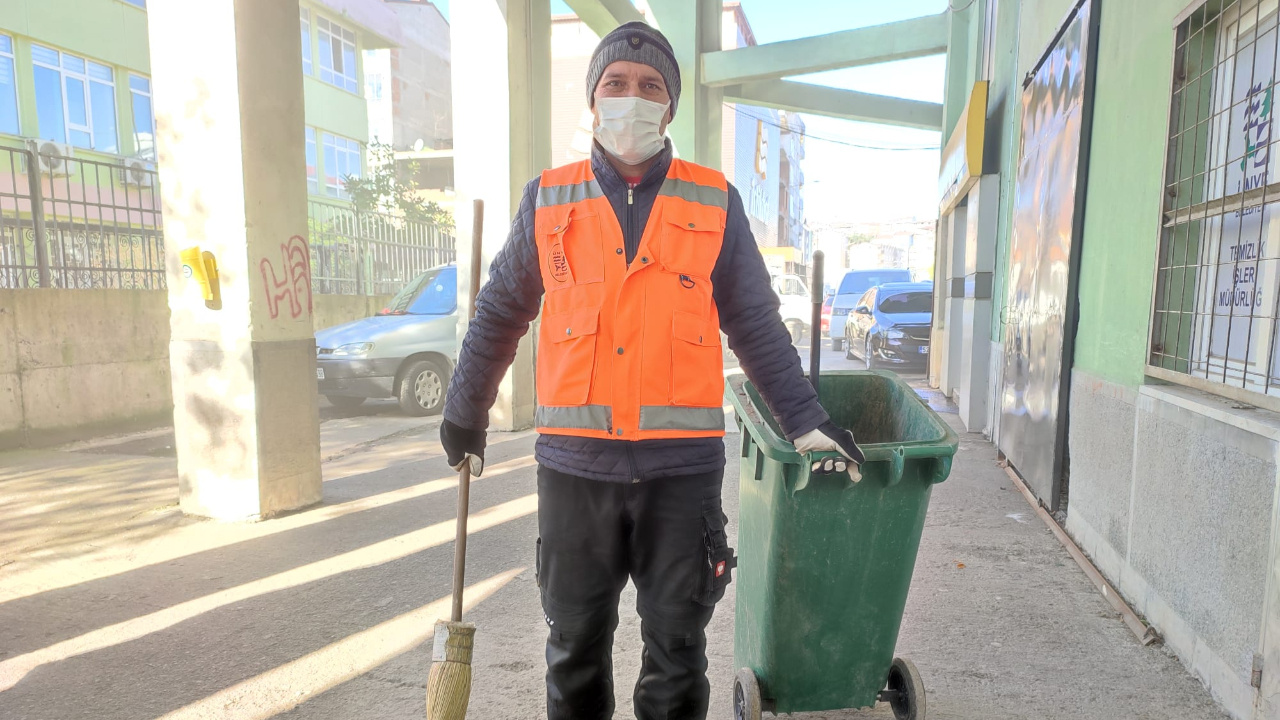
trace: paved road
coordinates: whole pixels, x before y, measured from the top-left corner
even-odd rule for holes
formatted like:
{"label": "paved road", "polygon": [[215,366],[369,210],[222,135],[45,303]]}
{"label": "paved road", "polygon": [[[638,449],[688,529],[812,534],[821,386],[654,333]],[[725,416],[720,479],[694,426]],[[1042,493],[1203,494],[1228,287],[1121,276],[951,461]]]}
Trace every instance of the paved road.
{"label": "paved road", "polygon": [[[421,719],[432,621],[447,611],[456,497],[454,478],[440,457],[435,420],[404,418],[388,404],[373,404],[355,412],[329,413],[324,424],[325,504],[284,518],[250,525],[223,525],[182,518],[171,506],[154,507],[158,496],[173,495],[171,460],[145,454],[145,443],[85,452],[0,455],[0,498],[30,532],[22,548],[6,542],[9,523],[0,523],[0,718],[22,720],[198,718]],[[1198,683],[1162,648],[1139,646],[994,465],[994,450],[979,437],[965,435],[952,477],[935,490],[898,648],[918,664],[928,686],[930,720],[1079,719],[1197,720],[1223,717]],[[472,710],[474,720],[532,720],[543,715],[543,626],[532,569],[537,528],[531,433],[492,437],[486,475],[473,488],[468,580],[474,605],[467,617],[478,625]],[[734,594],[732,585],[710,628],[711,718],[729,718]],[[628,588],[616,643],[617,718],[631,717],[629,698],[641,655],[633,593]],[[731,535],[737,533],[737,456],[730,452],[725,495]],[[816,720],[892,717],[884,707],[796,716]],[[79,505],[47,502],[69,486],[93,490]],[[845,362],[828,351],[825,368],[838,370]],[[98,519],[106,506],[114,508],[108,525]]]}

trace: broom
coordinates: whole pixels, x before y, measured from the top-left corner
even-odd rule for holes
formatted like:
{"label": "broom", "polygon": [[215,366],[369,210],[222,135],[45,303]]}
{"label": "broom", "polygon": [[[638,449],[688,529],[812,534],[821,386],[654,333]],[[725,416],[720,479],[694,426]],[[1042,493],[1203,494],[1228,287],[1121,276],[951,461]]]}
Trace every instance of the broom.
{"label": "broom", "polygon": [[[468,709],[472,677],[471,664],[475,629],[474,624],[462,622],[468,514],[469,510],[470,464],[464,460],[459,479],[451,620],[447,622],[442,620],[436,623],[433,656],[426,689],[426,720],[464,720]],[[469,293],[468,320],[474,318],[476,299],[481,276],[482,231],[483,223],[483,200],[475,199],[473,209],[473,229]]]}

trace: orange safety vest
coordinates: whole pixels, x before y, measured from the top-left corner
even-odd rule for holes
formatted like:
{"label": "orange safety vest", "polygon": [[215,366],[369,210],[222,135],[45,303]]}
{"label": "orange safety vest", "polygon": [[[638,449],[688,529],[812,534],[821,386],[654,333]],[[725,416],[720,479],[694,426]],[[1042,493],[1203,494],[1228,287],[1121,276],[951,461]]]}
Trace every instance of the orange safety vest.
{"label": "orange safety vest", "polygon": [[628,267],[620,222],[595,178],[589,160],[543,171],[537,197],[535,232],[545,292],[537,353],[537,428],[541,433],[624,440],[709,437],[724,436],[722,352],[718,311],[713,299],[711,275],[722,248],[728,203],[727,181],[720,172],[674,158],[651,211],[634,261]]}

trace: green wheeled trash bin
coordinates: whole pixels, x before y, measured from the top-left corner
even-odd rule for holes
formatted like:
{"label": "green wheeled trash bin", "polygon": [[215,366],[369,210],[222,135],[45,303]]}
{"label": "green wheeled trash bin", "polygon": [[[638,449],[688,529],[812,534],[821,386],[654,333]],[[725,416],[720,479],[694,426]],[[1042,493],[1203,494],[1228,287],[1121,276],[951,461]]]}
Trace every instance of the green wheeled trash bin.
{"label": "green wheeled trash bin", "polygon": [[847,475],[811,475],[808,463],[784,437],[757,390],[742,374],[728,378],[729,391],[741,433],[741,465],[734,659],[740,670],[734,686],[735,720],[758,720],[763,710],[786,713],[869,707],[880,701],[890,703],[898,720],[923,720],[926,694],[914,665],[893,655],[933,485],[947,478],[959,442],[955,432],[902,380],[890,372],[853,371],[822,374],[818,398],[836,423],[851,430],[866,456],[861,483],[852,483]]}

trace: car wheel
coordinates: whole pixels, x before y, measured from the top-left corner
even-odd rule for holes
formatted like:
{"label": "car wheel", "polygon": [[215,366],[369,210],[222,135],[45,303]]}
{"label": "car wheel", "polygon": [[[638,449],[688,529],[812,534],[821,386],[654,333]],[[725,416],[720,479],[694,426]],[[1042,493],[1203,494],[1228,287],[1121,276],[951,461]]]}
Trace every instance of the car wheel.
{"label": "car wheel", "polygon": [[873,351],[872,341],[869,335],[865,343],[864,354],[865,370],[873,370],[875,367],[875,363]]}
{"label": "car wheel", "polygon": [[844,356],[846,360],[855,360],[856,358],[852,349],[853,345],[852,339],[846,336],[844,344]]}
{"label": "car wheel", "polygon": [[403,375],[400,385],[399,402],[401,409],[407,414],[413,416],[438,415],[443,409],[445,392],[447,380],[444,372],[437,363],[427,360],[420,360],[411,364]]}
{"label": "car wheel", "polygon": [[802,322],[798,320],[790,320],[786,322],[786,326],[790,335],[793,345],[797,345],[802,342],[804,335],[804,326]]}
{"label": "car wheel", "polygon": [[364,403],[368,398],[347,396],[325,395],[326,400],[335,407],[345,409],[352,409],[358,407]]}
{"label": "car wheel", "polygon": [[844,342],[842,339],[836,338],[831,338],[831,349],[834,351],[839,351],[843,348]]}

